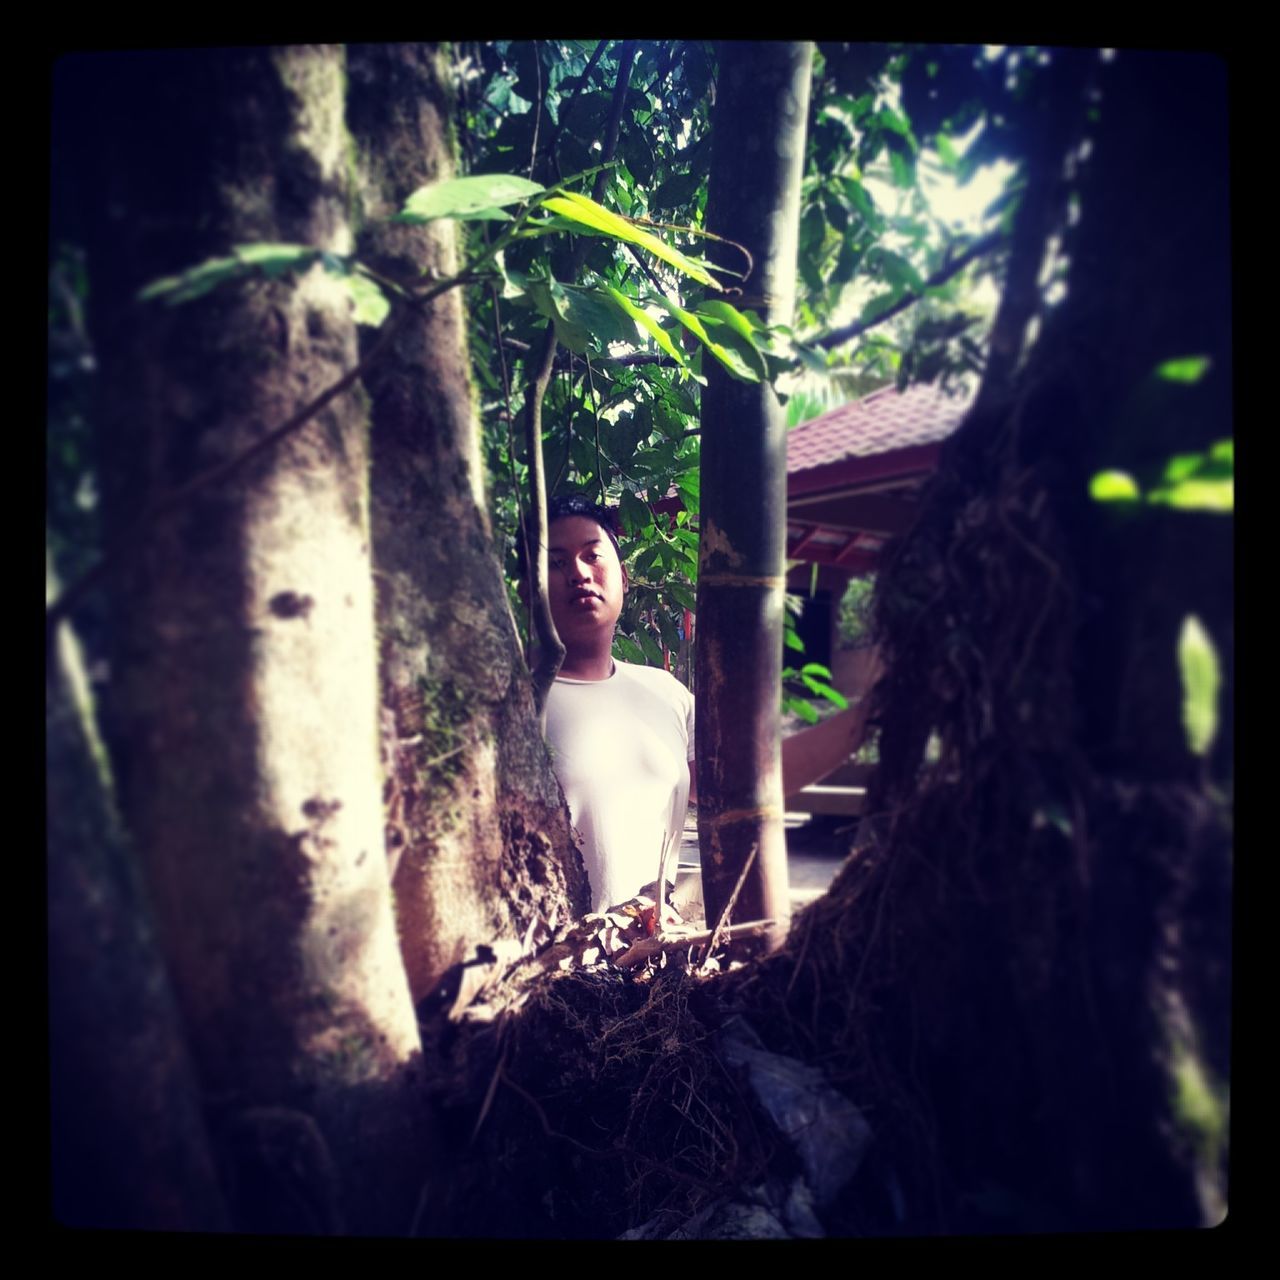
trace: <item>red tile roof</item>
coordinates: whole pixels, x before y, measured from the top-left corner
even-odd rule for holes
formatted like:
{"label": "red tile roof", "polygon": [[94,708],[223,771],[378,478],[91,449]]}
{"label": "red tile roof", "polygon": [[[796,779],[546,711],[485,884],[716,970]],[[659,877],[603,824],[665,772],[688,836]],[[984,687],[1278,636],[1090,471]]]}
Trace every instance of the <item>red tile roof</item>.
{"label": "red tile roof", "polygon": [[787,469],[789,476],[853,457],[863,457],[941,441],[955,430],[972,402],[972,396],[947,396],[935,385],[919,384],[899,393],[892,386],[878,390],[855,402],[843,405],[792,430],[787,437]]}

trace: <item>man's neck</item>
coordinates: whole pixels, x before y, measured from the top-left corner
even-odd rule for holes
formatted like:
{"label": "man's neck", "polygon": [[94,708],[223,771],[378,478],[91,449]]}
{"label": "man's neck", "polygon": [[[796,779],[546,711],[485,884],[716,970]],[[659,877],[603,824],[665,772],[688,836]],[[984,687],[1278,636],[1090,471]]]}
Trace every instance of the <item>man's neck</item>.
{"label": "man's neck", "polygon": [[561,676],[571,679],[587,681],[601,681],[609,679],[614,669],[610,644],[602,649],[577,649],[567,651],[559,672]]}

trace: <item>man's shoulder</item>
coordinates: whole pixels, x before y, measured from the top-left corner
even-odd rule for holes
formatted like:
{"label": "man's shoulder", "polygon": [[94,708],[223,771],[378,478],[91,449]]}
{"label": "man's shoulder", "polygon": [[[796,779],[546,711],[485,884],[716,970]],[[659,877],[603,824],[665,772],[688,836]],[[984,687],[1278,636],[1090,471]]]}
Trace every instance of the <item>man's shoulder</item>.
{"label": "man's shoulder", "polygon": [[664,669],[636,664],[627,663],[615,660],[618,672],[621,677],[643,686],[665,699],[683,704],[692,700],[692,695],[685,685]]}

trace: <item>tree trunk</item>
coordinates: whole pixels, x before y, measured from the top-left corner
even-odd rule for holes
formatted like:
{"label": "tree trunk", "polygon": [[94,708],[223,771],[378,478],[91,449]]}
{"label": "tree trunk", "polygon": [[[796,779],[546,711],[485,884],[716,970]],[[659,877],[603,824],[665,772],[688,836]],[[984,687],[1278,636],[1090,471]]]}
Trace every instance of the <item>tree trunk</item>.
{"label": "tree trunk", "polygon": [[115,812],[105,751],[96,731],[79,647],[68,626],[62,627],[46,668],[46,795],[53,1213],[65,1226],[162,1230],[218,1230],[228,1225],[197,1101],[196,1085],[169,983],[159,958],[136,869]]}
{"label": "tree trunk", "polygon": [[[767,945],[778,946],[786,935],[789,913],[780,757],[779,699],[783,618],[785,529],[785,423],[770,385],[736,381],[708,359],[704,365],[700,561],[698,584],[699,661],[697,695],[697,736],[699,835],[707,919],[718,919],[753,848],[757,854],[733,915],[738,920],[774,918]],[[771,324],[790,323],[793,304],[799,204],[812,53],[809,43],[722,43],[707,214],[708,230],[746,246],[755,265],[740,302]],[[725,265],[740,265],[741,256],[716,245]]]}
{"label": "tree trunk", "polygon": [[[497,937],[519,938],[536,918],[555,920],[586,910],[586,878],[533,710],[529,683],[488,525],[468,361],[463,296],[458,289],[435,300],[400,331],[389,354],[366,376],[373,416],[372,526],[381,658],[382,738],[386,784],[388,850],[393,865],[401,945],[415,1000],[438,990],[445,972]],[[439,53],[430,45],[357,46],[351,50],[349,117],[360,163],[361,257],[389,276],[405,280],[456,272],[455,223],[413,228],[384,223],[417,187],[452,176],[449,99]]]}
{"label": "tree trunk", "polygon": [[[112,716],[125,812],[146,868],[164,949],[220,1143],[240,1227],[276,1230],[406,1230],[413,1210],[419,1038],[394,929],[383,847],[367,494],[367,422],[360,396],[350,393],[227,483],[207,488],[151,531],[148,542],[121,568],[113,597]],[[107,532],[125,529],[141,505],[254,442],[354,364],[358,351],[348,295],[321,270],[225,287],[173,309],[132,303],[139,285],[242,243],[279,241],[348,250],[349,153],[343,118],[344,55],[336,46],[84,57],[59,66],[88,140],[98,216],[88,228],[95,336],[103,376],[99,414]]]}
{"label": "tree trunk", "polygon": [[[1230,726],[1207,759],[1192,755],[1184,728],[1176,643],[1183,618],[1198,615],[1223,657],[1223,706],[1231,701],[1231,519],[1137,502],[1119,510],[1090,498],[1090,478],[1106,469],[1130,470],[1149,491],[1172,456],[1202,451],[1232,433],[1225,76],[1212,57],[1122,52],[1109,61],[1082,51],[1059,51],[1028,106],[1031,164],[1022,209],[1041,226],[1014,239],[1015,275],[1029,281],[1052,236],[1068,262],[1065,296],[1053,307],[1033,285],[1017,332],[988,372],[995,383],[947,444],[916,521],[879,575],[877,614],[889,672],[880,709],[884,729],[859,850],[807,921],[808,948],[786,980],[790,1009],[814,1008],[813,1044],[880,1115],[879,1144],[916,1228],[958,1231],[1136,1230],[1214,1224],[1225,1212],[1230,1023]],[[1189,384],[1157,375],[1166,360],[1207,357],[1204,376]],[[1034,316],[1041,330],[1017,366],[1022,324]],[[1187,191],[1186,156],[1198,157],[1196,183]]]}

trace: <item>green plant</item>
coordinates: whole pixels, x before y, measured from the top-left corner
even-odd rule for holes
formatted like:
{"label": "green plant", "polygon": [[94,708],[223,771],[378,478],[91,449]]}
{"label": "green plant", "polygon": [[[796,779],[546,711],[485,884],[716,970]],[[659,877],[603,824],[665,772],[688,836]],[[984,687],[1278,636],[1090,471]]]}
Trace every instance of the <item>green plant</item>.
{"label": "green plant", "polygon": [[857,577],[850,580],[840,601],[837,623],[839,641],[842,648],[856,648],[871,638],[872,616],[872,604],[875,588],[875,574]]}

